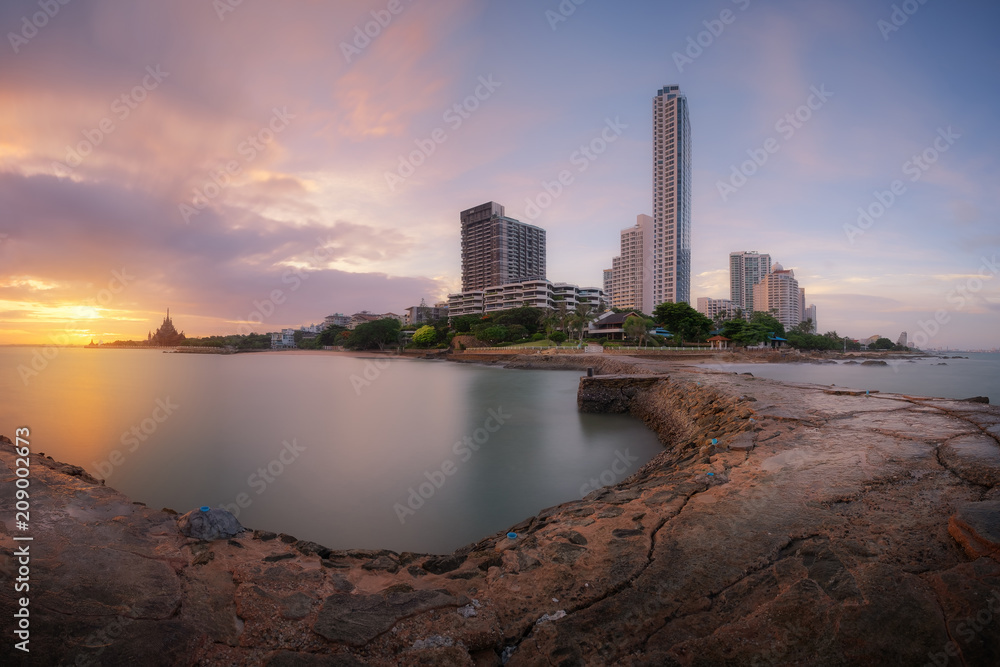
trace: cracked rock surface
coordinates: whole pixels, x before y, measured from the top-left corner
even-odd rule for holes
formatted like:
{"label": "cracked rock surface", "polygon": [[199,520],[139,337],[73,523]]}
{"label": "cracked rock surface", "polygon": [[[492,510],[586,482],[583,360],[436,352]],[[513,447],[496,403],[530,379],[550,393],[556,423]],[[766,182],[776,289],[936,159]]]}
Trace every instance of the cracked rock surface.
{"label": "cracked rock surface", "polygon": [[[247,531],[227,540],[201,541],[182,535],[175,516],[137,504],[70,466],[32,455],[32,658],[49,664],[238,665],[562,665],[715,665],[1000,664],[1000,408],[979,403],[853,392],[680,367],[661,361],[579,355],[567,360],[513,360],[516,365],[596,367],[598,375],[581,380],[580,405],[590,411],[628,411],[645,421],[660,437],[665,449],[629,479],[512,525],[516,540],[501,532],[449,554],[433,555],[370,550],[334,551],[284,535]],[[16,604],[12,585],[17,569],[12,525],[0,523],[0,615],[9,619]],[[0,446],[0,515],[14,517],[14,451],[5,443]],[[0,661],[7,665],[13,648],[8,640],[0,647]]]}

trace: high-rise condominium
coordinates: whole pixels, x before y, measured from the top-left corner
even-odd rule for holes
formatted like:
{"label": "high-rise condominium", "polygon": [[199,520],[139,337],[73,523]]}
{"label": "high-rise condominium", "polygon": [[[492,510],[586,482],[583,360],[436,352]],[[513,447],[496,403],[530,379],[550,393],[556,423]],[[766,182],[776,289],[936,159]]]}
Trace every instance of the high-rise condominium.
{"label": "high-rise condominium", "polygon": [[754,286],[754,310],[770,313],[784,326],[787,331],[798,325],[803,319],[803,312],[805,299],[804,290],[800,289],[792,269],[786,270],[779,264],[775,262],[770,273]]}
{"label": "high-rise condominium", "polygon": [[754,286],[762,280],[771,272],[771,258],[769,254],[761,254],[755,251],[730,252],[730,298],[733,308],[738,308],[742,310],[745,317],[749,317],[752,312],[762,309],[754,304]]}
{"label": "high-rise condominium", "polygon": [[690,231],[691,185],[691,139],[687,100],[676,85],[661,87],[653,101],[653,223],[650,258],[651,297],[644,311],[650,312],[654,306],[664,302],[689,302],[691,262]]}
{"label": "high-rise condominium", "polygon": [[609,301],[612,300],[613,288],[613,268],[611,269],[603,269],[603,280],[602,285],[605,296]]}
{"label": "high-rise condominium", "polygon": [[544,280],[546,276],[546,230],[505,216],[503,206],[494,202],[488,202],[461,212],[462,291],[483,290],[489,287],[532,280]]}
{"label": "high-rise condominium", "polygon": [[651,288],[651,271],[647,270],[651,251],[652,217],[641,214],[637,216],[636,225],[622,230],[620,234],[620,254],[612,261],[612,279],[611,302],[613,307],[651,313],[653,309]]}

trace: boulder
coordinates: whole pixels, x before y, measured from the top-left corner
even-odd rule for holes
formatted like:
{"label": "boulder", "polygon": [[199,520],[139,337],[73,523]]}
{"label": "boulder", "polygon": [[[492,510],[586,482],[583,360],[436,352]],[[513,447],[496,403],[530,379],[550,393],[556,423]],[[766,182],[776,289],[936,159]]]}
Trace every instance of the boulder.
{"label": "boulder", "polygon": [[989,404],[989,397],[985,396],[977,396],[968,398],[964,399],[960,399],[966,402]]}
{"label": "boulder", "polygon": [[179,517],[177,521],[180,532],[186,536],[197,539],[210,541],[234,537],[245,529],[241,525],[233,514],[223,509],[214,508],[206,511],[200,509],[191,511]]}

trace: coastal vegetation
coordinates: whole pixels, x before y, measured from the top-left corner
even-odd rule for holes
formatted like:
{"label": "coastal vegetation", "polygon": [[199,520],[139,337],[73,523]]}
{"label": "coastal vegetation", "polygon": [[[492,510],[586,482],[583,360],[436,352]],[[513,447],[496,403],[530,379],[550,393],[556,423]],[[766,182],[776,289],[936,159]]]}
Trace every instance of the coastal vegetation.
{"label": "coastal vegetation", "polygon": [[[455,336],[471,336],[485,346],[559,346],[569,341],[574,347],[586,343],[614,347],[622,345],[644,347],[704,345],[710,336],[720,334],[729,340],[729,348],[749,347],[775,342],[801,351],[861,351],[862,343],[830,331],[823,334],[814,333],[812,320],[807,320],[788,330],[772,313],[754,311],[747,320],[739,311],[713,321],[684,302],[659,304],[650,316],[634,310],[611,309],[629,315],[621,325],[623,340],[588,337],[590,323],[602,313],[581,303],[570,309],[563,301],[554,308],[545,309],[524,306],[482,315],[464,315],[405,325],[392,317],[359,324],[353,329],[331,324],[317,334],[301,330],[294,333],[294,347],[301,349],[321,349],[335,347],[356,351],[408,348],[423,349],[445,349],[451,347]],[[272,349],[270,334],[220,335],[192,338],[177,332],[168,315],[161,327],[145,341],[119,340],[101,345],[120,348],[165,347],[219,348],[231,352]],[[869,351],[909,351],[887,338],[881,337],[866,346]]]}
{"label": "coastal vegetation", "polygon": [[703,341],[708,337],[714,322],[684,302],[677,303],[662,303],[655,307],[653,313],[653,320],[674,335],[678,343],[682,341],[697,342]]}

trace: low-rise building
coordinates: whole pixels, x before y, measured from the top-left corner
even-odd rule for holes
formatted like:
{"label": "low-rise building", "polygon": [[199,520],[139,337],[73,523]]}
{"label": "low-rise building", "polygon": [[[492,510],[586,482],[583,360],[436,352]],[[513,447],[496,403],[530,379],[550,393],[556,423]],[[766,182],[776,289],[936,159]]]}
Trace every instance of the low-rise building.
{"label": "low-rise building", "polygon": [[270,333],[271,339],[271,349],[286,349],[296,347],[294,337],[296,329],[287,328],[280,331]]}
{"label": "low-rise building", "polygon": [[878,339],[883,337],[879,334],[875,334],[859,341],[864,348],[868,348],[873,346]]}
{"label": "low-rise building", "polygon": [[731,339],[721,335],[716,335],[707,339],[711,346],[711,349],[716,350],[721,350],[728,349]]}
{"label": "low-rise building", "polygon": [[624,324],[628,317],[635,316],[640,316],[635,312],[623,312],[621,313],[609,312],[601,315],[597,318],[589,323],[588,328],[588,337],[604,337],[610,340],[623,340],[625,337]]}
{"label": "low-rise building", "polygon": [[735,309],[733,301],[729,299],[715,299],[704,297],[697,298],[696,310],[710,319],[714,321],[720,318],[727,319],[732,319],[735,315]]}
{"label": "low-rise building", "polygon": [[404,324],[405,320],[404,316],[390,312],[382,314],[376,314],[366,310],[355,314],[350,317],[350,321],[347,327],[352,330],[356,328],[359,324],[385,319],[394,319],[400,322],[400,324]]}
{"label": "low-rise building", "polygon": [[337,312],[336,314],[328,316],[324,319],[324,327],[334,326],[338,326],[347,328],[350,327],[351,321],[351,317]]}
{"label": "low-rise building", "polygon": [[450,294],[448,304],[450,318],[465,315],[482,315],[484,311],[485,292],[481,290],[473,290],[456,294]]}
{"label": "low-rise building", "polygon": [[413,306],[406,309],[405,324],[416,324],[420,325],[434,321],[447,318],[449,315],[449,305],[445,302],[438,303],[433,306],[429,306],[422,300],[420,306]]}
{"label": "low-rise building", "polygon": [[563,303],[568,310],[574,310],[578,304],[588,304],[595,312],[609,305],[602,289],[594,287],[580,287],[566,283],[553,283],[544,279],[488,287],[484,290],[476,290],[449,295],[449,317],[472,314],[486,314],[526,306],[547,309],[556,309]]}

